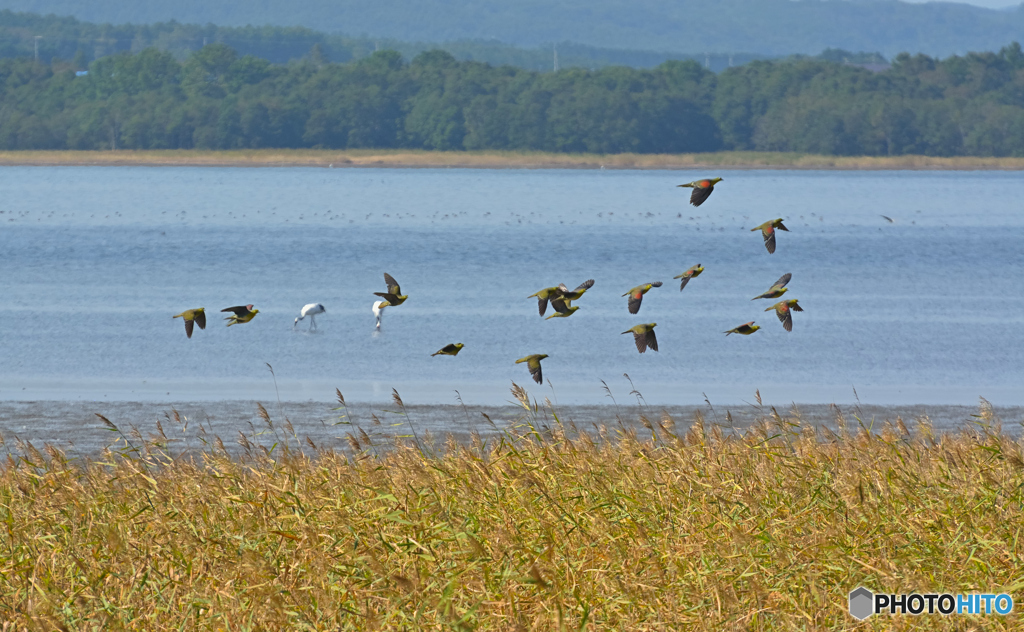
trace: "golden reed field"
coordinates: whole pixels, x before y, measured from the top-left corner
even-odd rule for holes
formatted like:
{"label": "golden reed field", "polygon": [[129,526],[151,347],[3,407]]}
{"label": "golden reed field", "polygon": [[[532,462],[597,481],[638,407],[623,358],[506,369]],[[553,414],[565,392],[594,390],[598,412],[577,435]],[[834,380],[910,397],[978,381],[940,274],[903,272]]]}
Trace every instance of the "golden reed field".
{"label": "golden reed field", "polygon": [[829,156],[797,153],[740,151],[691,154],[574,154],[525,151],[492,151],[362,150],[267,149],[255,150],[33,151],[0,151],[0,165],[68,165],[225,166],[267,166],[441,168],[530,168],[689,169],[708,168],[741,169],[924,170],[1024,170],[1024,158],[899,156],[885,157],[857,156]]}
{"label": "golden reed field", "polygon": [[[755,426],[734,431],[726,420],[674,419],[642,406],[629,421],[612,412],[605,426],[579,429],[548,402],[538,403],[515,385],[520,414],[488,434],[459,443],[418,433],[412,420],[397,428],[371,421],[368,427],[342,426],[344,442],[327,447],[295,434],[288,419],[275,419],[260,405],[259,423],[232,437],[205,436],[190,454],[168,454],[167,443],[189,423],[174,412],[148,437],[103,418],[113,440],[104,453],[81,459],[6,437],[8,455],[0,473],[0,630],[564,630],[1019,629],[1019,616],[874,616],[859,624],[847,614],[847,593],[861,584],[877,592],[1020,592],[1024,565],[1024,453],[983,399],[974,421],[957,434],[935,435],[926,418],[877,424],[836,413],[834,431],[801,423],[800,413],[764,408]],[[347,412],[339,392],[341,424]],[[396,391],[395,410],[406,412]]]}

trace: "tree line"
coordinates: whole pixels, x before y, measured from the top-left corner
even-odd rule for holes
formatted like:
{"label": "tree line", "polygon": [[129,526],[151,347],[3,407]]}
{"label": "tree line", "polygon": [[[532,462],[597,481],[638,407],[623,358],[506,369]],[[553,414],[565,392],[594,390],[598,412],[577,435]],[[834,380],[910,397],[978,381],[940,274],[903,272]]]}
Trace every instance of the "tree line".
{"label": "tree line", "polygon": [[648,70],[619,67],[539,73],[518,68],[457,60],[446,51],[427,51],[406,62],[397,51],[381,51],[348,63],[331,63],[316,48],[303,60],[279,65],[216,43],[205,46],[180,63],[172,54],[151,48],[96,59],[83,77],[74,62],[39,63],[30,58],[0,60],[0,149],[321,148],[411,148],[445,150],[539,150],[560,152],[645,153],[739,150],[791,151],[843,155],[1024,155],[1024,55],[1016,42],[998,51],[939,59],[901,54],[884,73],[819,59],[757,61],[715,74],[694,61],[669,61]]}

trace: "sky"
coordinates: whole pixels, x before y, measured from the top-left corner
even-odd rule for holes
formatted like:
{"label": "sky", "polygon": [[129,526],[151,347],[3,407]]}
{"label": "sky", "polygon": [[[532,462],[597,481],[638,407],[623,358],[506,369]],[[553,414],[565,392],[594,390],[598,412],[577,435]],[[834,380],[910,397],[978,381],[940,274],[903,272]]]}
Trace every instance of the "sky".
{"label": "sky", "polygon": [[[1020,0],[946,0],[983,7],[996,9],[1011,6],[1016,6],[1021,4]],[[921,3],[935,0],[904,0],[905,2],[916,3]]]}

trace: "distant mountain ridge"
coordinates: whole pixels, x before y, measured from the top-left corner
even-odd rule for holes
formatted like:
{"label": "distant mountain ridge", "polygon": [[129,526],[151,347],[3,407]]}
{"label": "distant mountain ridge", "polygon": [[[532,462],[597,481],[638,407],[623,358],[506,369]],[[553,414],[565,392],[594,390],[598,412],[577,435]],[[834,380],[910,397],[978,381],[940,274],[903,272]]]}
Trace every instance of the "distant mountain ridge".
{"label": "distant mountain ridge", "polygon": [[676,52],[686,54],[745,52],[767,55],[812,54],[831,47],[852,50],[877,51],[890,57],[904,51],[939,56],[994,49],[1024,34],[1024,7],[1003,11],[943,2],[911,4],[894,0],[611,0],[457,0],[247,0],[132,0],[0,0],[0,9],[73,16],[86,21],[142,24],[169,20],[226,26],[267,25],[305,26],[325,31],[412,41],[443,42],[453,40],[492,39],[520,46],[569,41],[591,46]]}

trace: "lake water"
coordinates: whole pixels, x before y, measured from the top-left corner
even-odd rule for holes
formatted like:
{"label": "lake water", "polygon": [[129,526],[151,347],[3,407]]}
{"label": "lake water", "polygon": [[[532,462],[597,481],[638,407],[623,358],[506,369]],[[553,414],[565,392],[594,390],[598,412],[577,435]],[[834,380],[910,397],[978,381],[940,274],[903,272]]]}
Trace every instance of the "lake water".
{"label": "lake water", "polygon": [[[408,404],[450,404],[497,405],[507,402],[512,381],[562,404],[609,404],[602,379],[621,402],[634,386],[651,405],[734,404],[753,401],[757,389],[766,402],[975,405],[981,396],[1000,406],[1024,405],[1024,177],[1006,172],[662,171],[112,167],[2,167],[0,173],[0,400],[188,402],[234,400],[331,401],[336,387],[352,402],[383,402],[397,389]],[[589,278],[597,280],[572,318],[542,320],[529,293],[563,282],[572,287]],[[804,309],[787,334],[764,300],[750,301],[786,272],[793,273],[787,298],[798,298]],[[384,291],[384,271],[398,279],[409,301],[385,311],[382,332],[374,332],[373,291]],[[700,209],[687,204],[689,191],[674,186],[709,174],[725,178]],[[639,355],[624,329],[655,321],[660,350]],[[753,226],[778,216],[787,220],[775,254],[769,256]],[[206,306],[210,325],[188,340],[174,313]],[[261,311],[251,323],[225,328],[218,309],[250,302]],[[646,296],[639,314],[631,316],[621,295],[636,284],[664,281]],[[292,324],[302,304],[323,302],[318,332]],[[544,387],[534,384],[518,357],[543,352]],[[707,270],[680,292],[673,277],[699,261]],[[764,328],[749,337],[722,335],[724,331],[753,319]],[[467,345],[456,358],[429,355],[451,341]]]}

